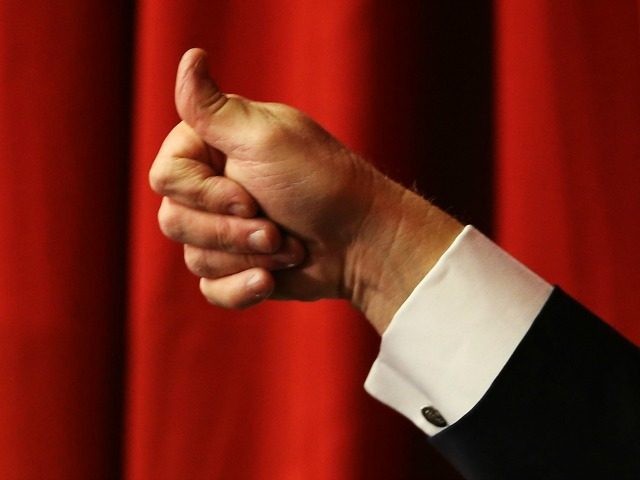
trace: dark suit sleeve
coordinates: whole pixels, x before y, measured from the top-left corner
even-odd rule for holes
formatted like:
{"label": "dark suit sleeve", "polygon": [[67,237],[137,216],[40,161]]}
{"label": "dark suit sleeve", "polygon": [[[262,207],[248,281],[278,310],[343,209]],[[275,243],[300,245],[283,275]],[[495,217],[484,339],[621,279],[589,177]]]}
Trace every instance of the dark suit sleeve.
{"label": "dark suit sleeve", "polygon": [[640,354],[637,348],[559,289],[555,289],[530,329],[508,362],[479,403],[455,424],[431,438],[431,442],[469,479],[567,479],[590,478],[613,479],[640,479]]}

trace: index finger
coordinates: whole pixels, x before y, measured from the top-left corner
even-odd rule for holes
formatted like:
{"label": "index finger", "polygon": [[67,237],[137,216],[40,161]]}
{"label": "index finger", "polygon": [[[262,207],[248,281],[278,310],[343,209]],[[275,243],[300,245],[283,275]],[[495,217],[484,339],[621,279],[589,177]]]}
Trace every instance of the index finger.
{"label": "index finger", "polygon": [[173,128],[164,141],[149,172],[149,181],[152,189],[163,196],[167,196],[186,206],[215,213],[231,214],[249,218],[256,215],[258,207],[252,196],[239,184],[225,177],[221,173],[224,169],[225,158],[223,154],[207,144],[186,123],[182,122]]}

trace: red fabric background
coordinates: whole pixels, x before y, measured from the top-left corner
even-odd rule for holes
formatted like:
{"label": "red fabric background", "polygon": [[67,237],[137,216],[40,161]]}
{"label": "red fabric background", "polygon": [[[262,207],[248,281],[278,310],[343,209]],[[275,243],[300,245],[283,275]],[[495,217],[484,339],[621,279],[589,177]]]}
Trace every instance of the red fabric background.
{"label": "red fabric background", "polygon": [[[550,280],[559,283],[636,341],[640,340],[636,287],[639,283],[637,238],[639,110],[638,6],[634,1],[606,2],[498,1],[493,25],[488,4],[460,12],[439,2],[409,1],[402,9],[377,1],[208,0],[124,2],[11,0],[0,3],[0,148],[0,478],[40,478],[250,478],[254,479],[457,478],[404,420],[367,397],[360,387],[378,344],[373,332],[357,314],[340,302],[268,304],[243,312],[228,312],[206,305],[181,260],[181,248],[162,238],[154,222],[158,199],[147,188],[146,172],[162,139],[177,120],[172,103],[174,71],[181,52],[194,45],[209,49],[213,73],[224,88],[247,96],[291,103],[311,114],[347,143],[395,177],[416,185],[443,205],[490,231],[494,220],[498,241]],[[495,60],[495,89],[491,89],[491,57]],[[495,51],[491,51],[490,32],[495,25]],[[491,127],[492,103],[495,107],[495,136]]]}
{"label": "red fabric background", "polygon": [[498,3],[496,28],[497,38],[497,237],[504,246],[550,281],[560,285],[636,342],[640,342],[640,294],[640,250],[637,246],[640,230],[638,211],[640,204],[640,74],[638,3],[634,0],[587,2],[578,1],[510,2],[505,0]]}
{"label": "red fabric background", "polygon": [[0,477],[10,479],[67,479],[117,476],[121,431],[122,321],[124,317],[125,239],[125,210],[128,128],[128,61],[121,52],[128,50],[128,7],[121,2],[41,2],[32,0],[0,2],[0,267]]}

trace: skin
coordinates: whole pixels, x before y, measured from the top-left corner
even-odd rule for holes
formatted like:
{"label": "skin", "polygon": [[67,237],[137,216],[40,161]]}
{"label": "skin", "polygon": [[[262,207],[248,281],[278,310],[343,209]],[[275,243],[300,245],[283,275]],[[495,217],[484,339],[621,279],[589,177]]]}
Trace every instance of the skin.
{"label": "skin", "polygon": [[164,197],[158,213],[159,226],[166,236],[184,245],[186,267],[201,278],[200,289],[209,302],[227,308],[245,308],[268,298],[306,300],[342,297],[361,310],[379,333],[383,333],[397,309],[461,231],[463,225],[416,194],[392,181],[345,147],[309,117],[294,108],[281,104],[257,102],[221,92],[208,73],[206,52],[195,48],[185,53],[178,68],[175,93],[176,107],[182,121],[167,135],[149,173],[151,188]]}

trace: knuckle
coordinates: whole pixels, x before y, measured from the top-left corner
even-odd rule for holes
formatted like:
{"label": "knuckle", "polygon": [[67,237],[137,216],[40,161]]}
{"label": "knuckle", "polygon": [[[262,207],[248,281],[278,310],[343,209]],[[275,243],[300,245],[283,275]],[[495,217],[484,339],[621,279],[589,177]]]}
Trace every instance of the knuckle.
{"label": "knuckle", "polygon": [[213,278],[216,273],[214,267],[208,263],[206,254],[202,250],[186,246],[185,245],[184,254],[184,260],[187,267],[194,275],[202,277]]}
{"label": "knuckle", "polygon": [[184,245],[184,252],[183,256],[185,264],[192,273],[196,275],[200,275],[199,273],[201,269],[199,254],[196,250],[191,248],[188,245]]}
{"label": "knuckle", "polygon": [[248,296],[246,290],[242,286],[220,279],[211,279],[201,278],[199,286],[201,293],[208,302],[221,308],[238,310],[246,308],[256,303],[256,299],[251,296]]}
{"label": "knuckle", "polygon": [[158,212],[158,221],[160,229],[164,235],[176,241],[180,241],[184,238],[185,234],[182,219],[178,212],[173,208],[167,202],[163,202]]}
{"label": "knuckle", "polygon": [[152,189],[157,193],[162,195],[167,193],[169,189],[170,179],[170,174],[169,170],[160,159],[156,159],[151,168],[148,175],[149,183]]}
{"label": "knuckle", "polygon": [[222,294],[216,287],[213,287],[201,280],[200,284],[200,288],[201,294],[206,298],[207,302],[215,306],[227,309],[232,309],[237,308],[232,301],[227,296]]}
{"label": "knuckle", "polygon": [[233,229],[228,219],[226,218],[221,218],[216,223],[213,235],[214,237],[215,247],[225,251],[233,252],[238,251],[240,246],[238,241],[234,240]]}
{"label": "knuckle", "polygon": [[279,124],[285,131],[287,126],[297,131],[311,127],[317,124],[312,118],[302,111],[285,104],[273,104],[272,109],[272,113],[276,116],[279,121]]}
{"label": "knuckle", "polygon": [[204,209],[209,209],[221,203],[218,197],[222,196],[221,188],[220,188],[222,181],[220,176],[210,176],[203,179],[200,184],[195,196],[195,200],[198,207]]}
{"label": "knuckle", "polygon": [[224,107],[228,101],[228,97],[219,90],[215,89],[197,104],[197,113],[196,111],[197,120],[204,121],[208,121]]}
{"label": "knuckle", "polygon": [[287,139],[288,134],[284,126],[279,123],[273,123],[266,126],[255,133],[256,137],[254,140],[264,148],[272,148],[285,143]]}
{"label": "knuckle", "polygon": [[311,126],[316,123],[308,115],[301,111],[293,108],[289,108],[284,114],[288,118],[290,123],[295,125],[299,127],[307,127]]}
{"label": "knuckle", "polygon": [[191,126],[196,132],[200,132],[206,129],[213,119],[220,114],[222,109],[228,102],[228,97],[216,89],[200,99],[196,102],[186,102],[188,103],[179,102],[177,106],[178,112],[183,119],[188,119]]}

